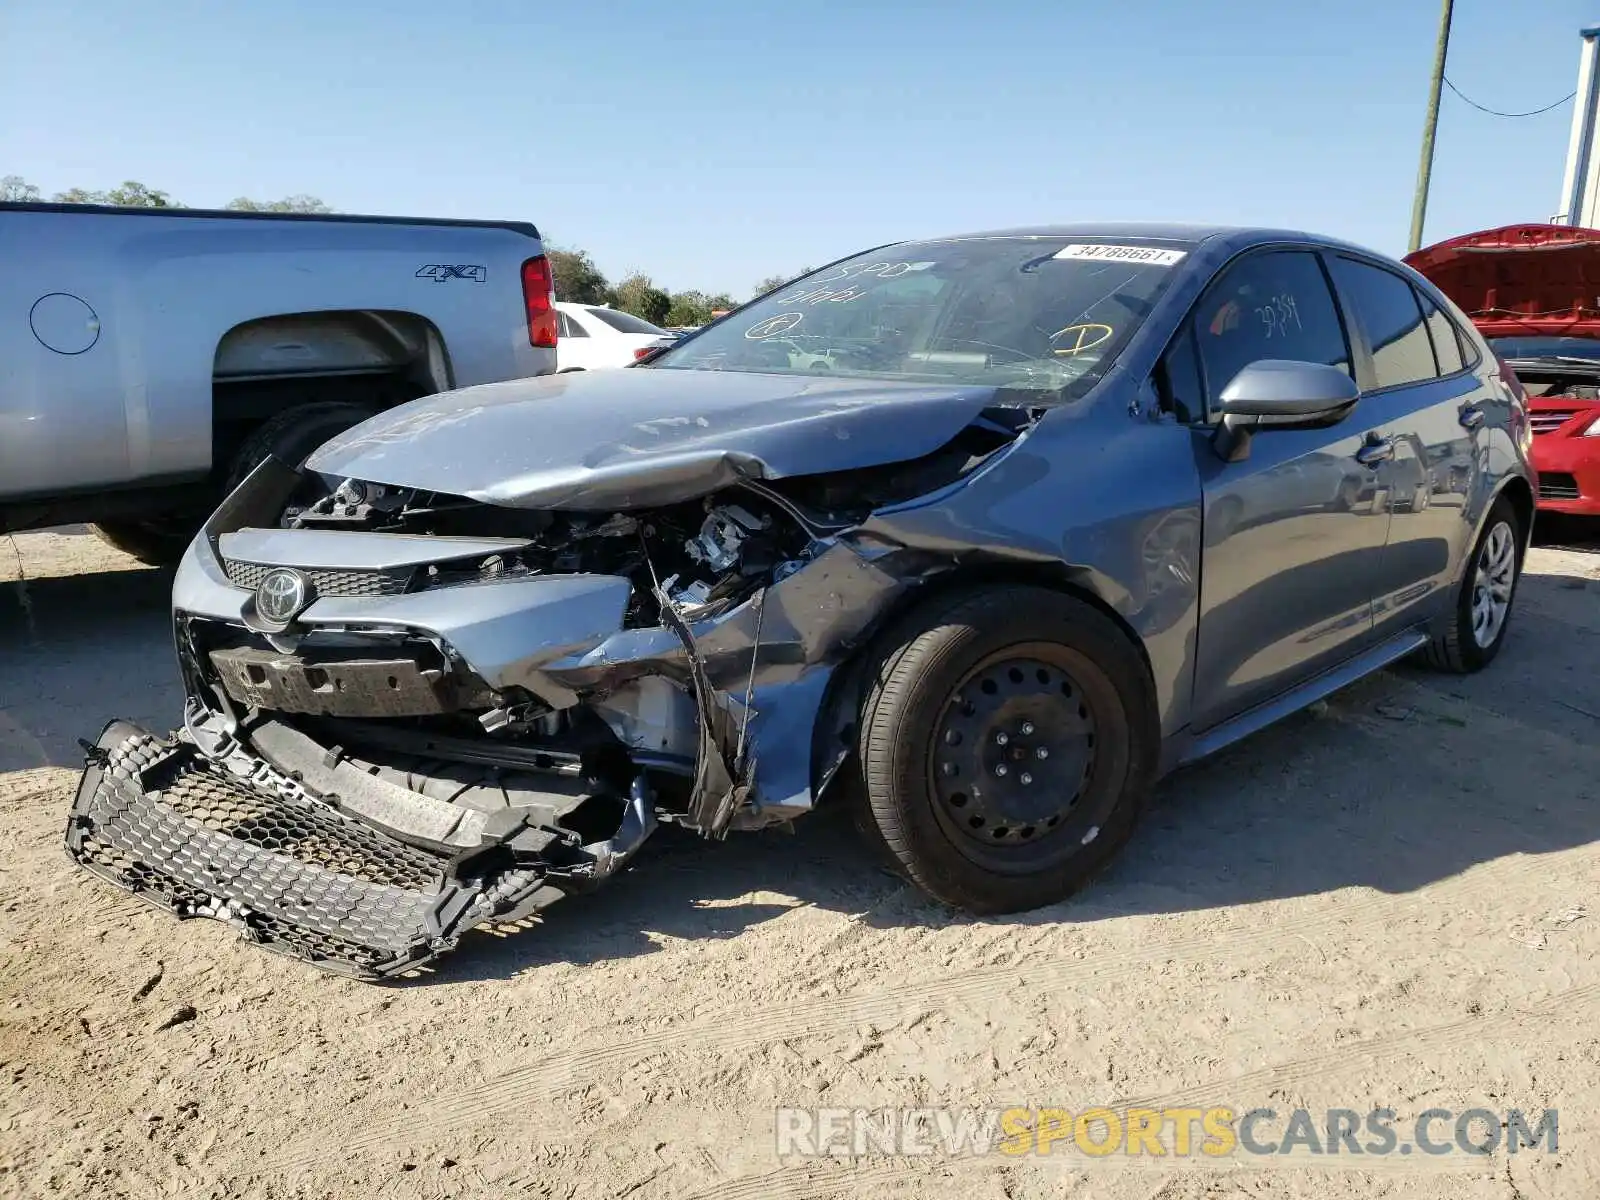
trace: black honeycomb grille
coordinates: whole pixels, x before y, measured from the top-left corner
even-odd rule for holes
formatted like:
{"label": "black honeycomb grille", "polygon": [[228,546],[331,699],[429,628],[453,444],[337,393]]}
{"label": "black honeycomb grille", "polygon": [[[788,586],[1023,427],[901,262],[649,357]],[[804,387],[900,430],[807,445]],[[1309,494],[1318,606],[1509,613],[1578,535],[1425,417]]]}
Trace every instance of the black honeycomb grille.
{"label": "black honeycomb grille", "polygon": [[[413,573],[409,568],[403,571],[379,571],[316,569],[301,569],[316,596],[334,598],[397,595],[407,591]],[[225,561],[224,568],[230,583],[254,592],[274,566],[251,563],[230,559]]]}
{"label": "black honeycomb grille", "polygon": [[109,728],[80,785],[67,831],[67,850],[85,869],[181,917],[209,917],[227,921],[253,942],[337,973],[373,980],[405,973],[452,949],[464,930],[507,912],[541,907],[560,897],[537,867],[504,869],[482,879],[449,879],[445,859],[407,845],[301,797],[283,796],[234,777],[184,743],[162,742],[140,731],[120,738]]}
{"label": "black honeycomb grille", "polygon": [[344,820],[310,804],[280,797],[228,776],[198,767],[192,758],[170,773],[170,779],[155,778],[162,800],[176,812],[203,827],[272,852],[285,854],[301,862],[368,882],[415,890],[436,890],[440,877],[440,859],[388,838],[367,827]]}

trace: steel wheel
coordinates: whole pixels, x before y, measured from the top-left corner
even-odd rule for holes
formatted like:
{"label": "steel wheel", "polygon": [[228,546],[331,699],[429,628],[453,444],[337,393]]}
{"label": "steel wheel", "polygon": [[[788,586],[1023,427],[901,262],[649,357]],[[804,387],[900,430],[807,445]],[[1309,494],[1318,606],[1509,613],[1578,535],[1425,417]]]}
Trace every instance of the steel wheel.
{"label": "steel wheel", "polygon": [[1484,540],[1475,567],[1471,607],[1473,640],[1481,650],[1494,644],[1509,613],[1517,566],[1516,534],[1508,522],[1502,521],[1493,526]]}
{"label": "steel wheel", "polygon": [[885,632],[871,653],[875,662],[858,732],[862,817],[868,836],[910,878],[937,899],[980,913],[1011,912],[1056,902],[1083,885],[1125,842],[1149,793],[1159,760],[1160,728],[1152,679],[1137,647],[1112,620],[1083,601],[1044,588],[999,583],[932,598]]}
{"label": "steel wheel", "polygon": [[1057,850],[1060,832],[1074,831],[1078,843],[1089,830],[1073,820],[1095,762],[1096,721],[1087,694],[1046,645],[1022,654],[1009,650],[993,656],[970,671],[946,704],[935,732],[930,757],[930,787],[938,799],[935,814],[951,840],[965,856],[995,871],[1031,867]]}

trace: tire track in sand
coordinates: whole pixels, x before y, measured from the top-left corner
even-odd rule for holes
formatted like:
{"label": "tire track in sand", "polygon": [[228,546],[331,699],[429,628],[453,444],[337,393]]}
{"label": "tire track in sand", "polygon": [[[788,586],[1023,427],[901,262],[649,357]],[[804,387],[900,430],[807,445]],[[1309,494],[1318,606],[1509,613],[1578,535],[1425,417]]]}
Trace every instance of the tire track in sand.
{"label": "tire track in sand", "polygon": [[[1419,1049],[1441,1049],[1505,1034],[1544,1027],[1552,1018],[1582,1016],[1600,1004],[1600,984],[1590,984],[1559,992],[1532,1003],[1492,1013],[1345,1044],[1336,1050],[1300,1056],[1249,1072],[1218,1076],[1196,1086],[1120,1099],[1108,1105],[1114,1111],[1178,1106],[1202,1108],[1239,1103],[1249,1096],[1348,1070],[1369,1067],[1384,1059]],[[888,1187],[925,1182],[937,1172],[989,1174],[996,1169],[992,1159],[937,1159],[895,1162],[863,1171],[842,1160],[831,1166],[827,1159],[730,1181],[690,1200],[816,1200],[851,1189],[870,1174],[870,1181]],[[1376,1163],[1364,1160],[1318,1164],[1360,1170],[1399,1166],[1399,1160]],[[1196,1160],[1191,1164],[1178,1160],[1172,1170],[1229,1169],[1235,1164]],[[1438,1163],[1420,1159],[1416,1166],[1452,1170],[1471,1170],[1482,1164]],[[1305,1169],[1304,1159],[1284,1164],[1287,1169]]]}
{"label": "tire track in sand", "polygon": [[1548,875],[1541,859],[1530,853],[1483,864],[1470,873],[1404,896],[1374,895],[1350,904],[1328,903],[1316,915],[1265,927],[1212,929],[1206,933],[1079,960],[1026,962],[964,971],[944,978],[757,1009],[738,1009],[632,1037],[626,1024],[609,1030],[616,1040],[587,1049],[559,1053],[432,1099],[425,1107],[373,1121],[343,1139],[302,1141],[274,1159],[242,1168],[245,1175],[300,1171],[355,1154],[410,1144],[444,1132],[516,1113],[599,1079],[614,1077],[649,1057],[680,1050],[719,1052],[745,1050],[798,1038],[847,1033],[868,1022],[884,1028],[963,1004],[980,1008],[987,1001],[1120,977],[1168,962],[1211,962],[1243,956],[1256,958],[1317,932],[1350,924],[1380,924],[1416,915],[1435,914],[1479,893],[1504,894],[1520,883]]}

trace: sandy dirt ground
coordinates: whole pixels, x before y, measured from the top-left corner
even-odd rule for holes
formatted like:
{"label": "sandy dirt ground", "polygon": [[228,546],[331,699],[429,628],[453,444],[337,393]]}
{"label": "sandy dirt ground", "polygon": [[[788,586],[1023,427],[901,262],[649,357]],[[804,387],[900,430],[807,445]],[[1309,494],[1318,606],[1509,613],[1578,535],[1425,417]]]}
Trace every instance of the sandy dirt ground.
{"label": "sandy dirt ground", "polygon": [[[180,711],[165,616],[167,581],[78,530],[0,538],[0,1194],[80,1197],[939,1197],[990,1198],[1409,1197],[1512,1200],[1600,1196],[1600,541],[1536,549],[1505,651],[1490,671],[1465,680],[1399,667],[1164,783],[1157,806],[1113,868],[1076,902],[1011,919],[973,919],[942,909],[876,868],[840,819],[820,813],[789,834],[743,836],[715,846],[664,837],[604,894],[556,907],[542,926],[506,939],[474,935],[432,975],[387,987],[343,981],[249,947],[218,923],[174,921],[76,871],[59,846],[83,738],[117,715],[169,729]],[[1394,1108],[1400,1127],[1427,1108],[1559,1109],[1559,1152],[1302,1160],[1043,1157],[778,1158],[774,1107],[945,1105]]]}

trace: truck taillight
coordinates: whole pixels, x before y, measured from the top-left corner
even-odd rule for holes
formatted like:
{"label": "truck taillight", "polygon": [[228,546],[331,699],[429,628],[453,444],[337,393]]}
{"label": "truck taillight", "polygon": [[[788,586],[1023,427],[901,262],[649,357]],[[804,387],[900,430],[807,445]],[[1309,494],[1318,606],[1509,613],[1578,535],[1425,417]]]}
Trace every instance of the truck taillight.
{"label": "truck taillight", "polygon": [[552,303],[552,276],[548,259],[542,255],[527,260],[522,264],[521,275],[530,345],[539,348],[554,348],[557,344],[557,315]]}

